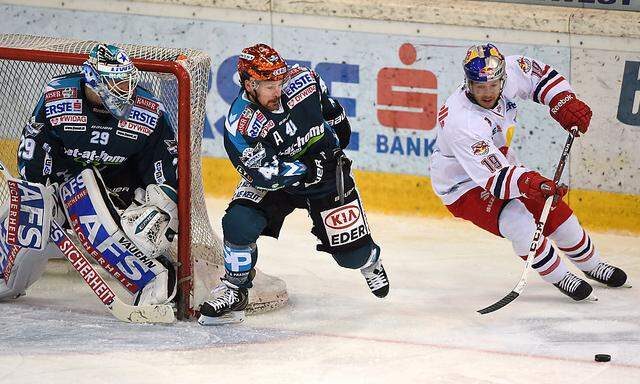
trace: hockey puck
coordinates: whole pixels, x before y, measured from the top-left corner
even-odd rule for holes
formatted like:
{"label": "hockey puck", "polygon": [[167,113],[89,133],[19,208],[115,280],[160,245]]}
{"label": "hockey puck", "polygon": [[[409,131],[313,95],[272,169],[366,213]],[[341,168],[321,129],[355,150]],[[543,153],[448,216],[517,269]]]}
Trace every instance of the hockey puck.
{"label": "hockey puck", "polygon": [[596,354],[595,357],[595,361],[598,362],[609,362],[611,359],[611,355],[607,354]]}

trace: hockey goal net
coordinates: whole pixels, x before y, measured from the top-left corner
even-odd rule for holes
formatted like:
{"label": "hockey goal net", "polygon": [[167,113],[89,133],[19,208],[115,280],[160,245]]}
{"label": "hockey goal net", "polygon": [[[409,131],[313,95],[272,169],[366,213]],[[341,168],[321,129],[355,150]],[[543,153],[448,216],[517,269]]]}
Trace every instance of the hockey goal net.
{"label": "hockey goal net", "polygon": [[[169,120],[177,132],[179,185],[178,189],[179,233],[172,255],[178,266],[178,319],[193,318],[199,306],[224,273],[222,250],[220,237],[213,231],[207,212],[202,180],[201,159],[201,146],[205,115],[205,107],[210,69],[210,57],[200,50],[165,48],[107,42],[124,48],[141,72],[140,85],[148,89],[162,101],[166,108]],[[90,51],[97,42],[23,35],[0,35],[0,159],[10,170],[12,174],[17,175],[16,156],[22,129],[30,117],[45,86],[52,77],[80,70],[80,66],[87,58]],[[284,304],[288,298],[283,280],[258,272],[251,291],[249,311],[258,312],[276,308]],[[8,197],[6,186],[0,186],[0,204]]]}

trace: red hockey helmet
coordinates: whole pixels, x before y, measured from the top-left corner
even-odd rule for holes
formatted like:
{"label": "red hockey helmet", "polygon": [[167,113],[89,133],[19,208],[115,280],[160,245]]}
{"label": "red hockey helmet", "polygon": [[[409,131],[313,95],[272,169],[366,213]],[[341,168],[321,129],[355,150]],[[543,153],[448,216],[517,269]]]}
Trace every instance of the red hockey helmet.
{"label": "red hockey helmet", "polygon": [[238,61],[237,69],[240,76],[241,82],[249,78],[261,81],[276,81],[285,79],[288,71],[286,62],[278,53],[276,50],[265,44],[257,44],[243,49]]}

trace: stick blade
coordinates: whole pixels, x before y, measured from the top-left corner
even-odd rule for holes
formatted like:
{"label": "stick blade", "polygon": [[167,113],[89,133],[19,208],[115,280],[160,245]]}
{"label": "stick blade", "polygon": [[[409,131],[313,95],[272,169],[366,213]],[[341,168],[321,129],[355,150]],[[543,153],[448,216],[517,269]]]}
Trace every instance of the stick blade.
{"label": "stick blade", "polygon": [[485,308],[476,311],[481,314],[487,314],[498,310],[507,305],[516,299],[519,295],[519,293],[513,290],[500,300],[493,304]]}

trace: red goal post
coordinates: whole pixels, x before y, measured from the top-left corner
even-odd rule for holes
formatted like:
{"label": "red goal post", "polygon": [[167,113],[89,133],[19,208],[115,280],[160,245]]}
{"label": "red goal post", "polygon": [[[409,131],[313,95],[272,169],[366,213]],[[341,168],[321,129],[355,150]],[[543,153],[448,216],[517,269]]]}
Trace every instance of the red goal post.
{"label": "red goal post", "polygon": [[[111,43],[125,49],[141,73],[140,83],[160,99],[165,106],[169,120],[177,131],[178,151],[178,198],[179,232],[177,244],[173,251],[173,258],[178,264],[178,318],[186,319],[194,316],[198,306],[224,271],[221,241],[212,229],[207,213],[202,182],[201,151],[205,114],[205,106],[211,61],[209,56],[201,50],[169,48],[117,43]],[[97,41],[89,41],[22,35],[0,35],[0,145],[0,159],[16,174],[16,151],[20,134],[49,79],[57,75],[78,71]],[[254,310],[260,311],[278,307],[287,301],[285,285],[281,280],[261,274],[253,297]],[[5,192],[0,187],[0,203]]]}

